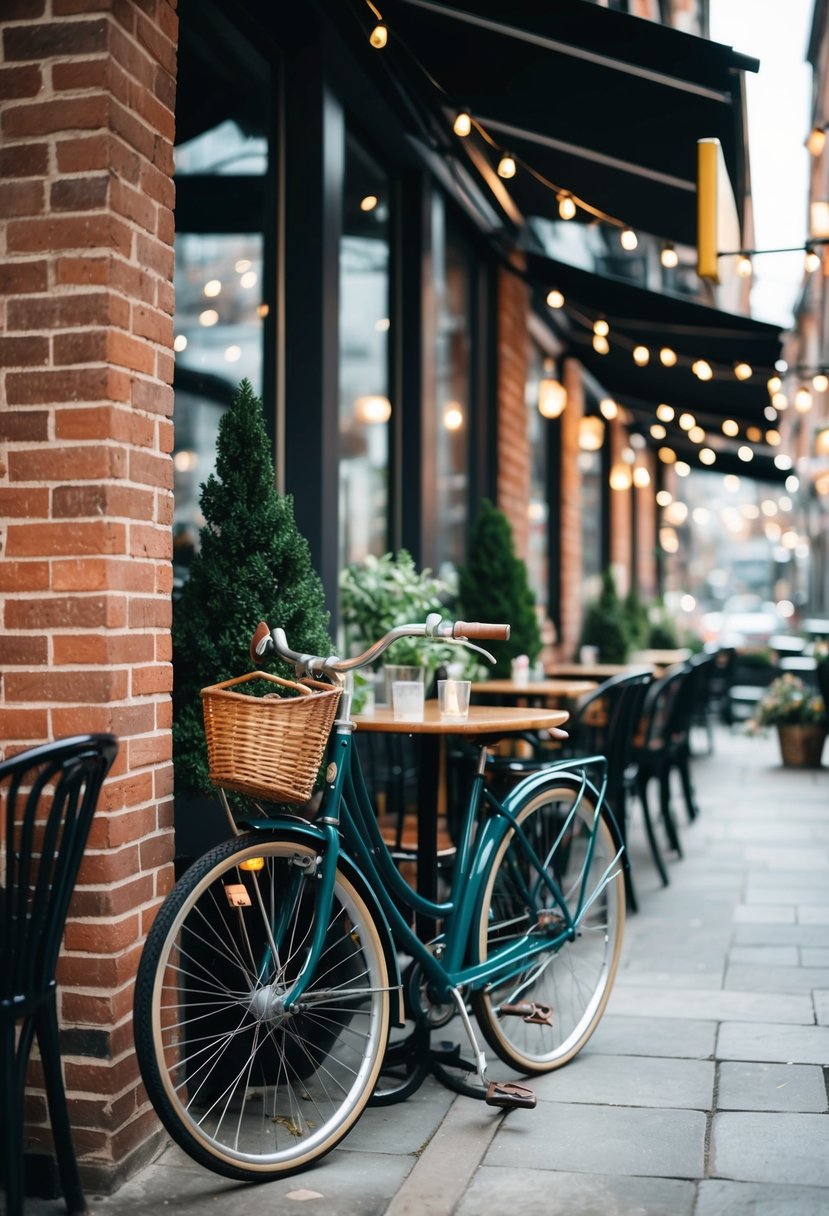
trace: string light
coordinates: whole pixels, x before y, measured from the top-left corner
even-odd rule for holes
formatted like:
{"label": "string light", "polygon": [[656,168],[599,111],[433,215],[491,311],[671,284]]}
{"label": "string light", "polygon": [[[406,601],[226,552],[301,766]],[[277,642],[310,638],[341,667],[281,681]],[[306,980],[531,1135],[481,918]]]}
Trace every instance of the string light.
{"label": "string light", "polygon": [[773,395],[781,390],[782,386],[782,381],[780,377],[774,374],[767,382],[767,387],[770,394]]}
{"label": "string light", "polygon": [[822,261],[820,255],[816,253],[814,249],[809,249],[806,254],[805,259],[805,268],[807,273],[812,273],[816,271],[821,267]]}
{"label": "string light", "polygon": [[670,368],[675,366],[678,358],[676,352],[671,348],[666,346],[661,348],[659,354],[660,362],[665,366]]}
{"label": "string light", "polygon": [[752,367],[748,363],[741,361],[734,364],[734,373],[737,379],[743,381],[749,379],[753,373]]}
{"label": "string light", "polygon": [[729,437],[736,437],[739,433],[739,427],[735,420],[730,419],[726,419],[722,422],[721,427],[723,434]]}
{"label": "string light", "polygon": [[371,46],[376,49],[382,49],[386,47],[388,40],[388,29],[384,23],[379,22],[372,30],[369,36],[369,41]]}
{"label": "string light", "polygon": [[609,354],[610,346],[608,340],[604,335],[596,334],[592,340],[592,345],[595,352],[603,356]]}
{"label": "string light", "polygon": [[788,397],[781,391],[774,394],[772,398],[772,404],[777,410],[782,411],[788,408]]}
{"label": "string light", "polygon": [[666,403],[661,403],[657,405],[656,416],[661,422],[669,422],[673,420],[675,416],[675,411],[673,407]]}
{"label": "string light", "polygon": [[754,451],[749,445],[741,445],[737,451],[737,455],[740,460],[747,463],[753,460],[754,456]]}
{"label": "string light", "polygon": [[557,310],[563,308],[565,302],[565,298],[561,292],[556,289],[552,289],[547,293],[546,302],[549,307]]}
{"label": "string light", "polygon": [[637,366],[642,367],[646,366],[648,364],[650,357],[649,349],[643,345],[638,345],[634,347],[632,354],[633,359]]}
{"label": "string light", "polygon": [[619,408],[615,400],[611,398],[603,398],[599,404],[599,410],[603,417],[608,420],[612,420],[618,416]]}
{"label": "string light", "polygon": [[690,431],[696,424],[696,420],[693,414],[689,412],[683,412],[678,419],[678,423],[681,428],[686,431]]}
{"label": "string light", "polygon": [[669,243],[662,248],[660,255],[661,265],[667,269],[673,269],[678,265],[679,261],[678,254],[673,244]]}
{"label": "string light", "polygon": [[817,373],[812,380],[812,386],[816,392],[825,392],[829,387],[829,378],[823,373]]}
{"label": "string light", "polygon": [[750,277],[752,274],[752,263],[750,258],[747,255],[743,254],[738,257],[736,271],[739,277],[746,278]]}
{"label": "string light", "polygon": [[609,334],[609,325],[607,321],[603,319],[597,319],[593,325],[593,331],[596,336],[605,337]]}
{"label": "string light", "polygon": [[620,235],[620,242],[623,248],[627,251],[634,251],[638,245],[638,238],[635,232],[630,228],[624,228]]}
{"label": "string light", "polygon": [[705,431],[701,426],[695,425],[688,430],[688,439],[697,444],[703,443],[706,437]]}
{"label": "string light", "polygon": [[698,458],[702,464],[709,466],[714,464],[716,461],[716,453],[710,448],[705,447],[700,449],[698,454]]}
{"label": "string light", "polygon": [[811,129],[806,141],[806,146],[810,154],[817,159],[822,153],[826,143],[826,129],[822,126],[816,125]]}
{"label": "string light", "polygon": [[565,193],[558,196],[558,208],[560,219],[567,221],[572,220],[577,215],[577,206],[572,196]]}
{"label": "string light", "polygon": [[808,412],[812,407],[812,399],[811,392],[806,387],[802,387],[797,390],[794,399],[794,405],[796,410],[801,413]]}
{"label": "string light", "polygon": [[500,177],[507,180],[512,178],[516,175],[517,169],[515,159],[508,153],[503,153],[497,167],[497,172]]}
{"label": "string light", "polygon": [[471,117],[468,111],[464,110],[458,113],[453,124],[453,130],[456,135],[462,138],[466,137],[471,133],[472,127],[472,122]]}
{"label": "string light", "polygon": [[550,359],[545,359],[545,374],[539,383],[538,409],[542,416],[549,419],[556,419],[563,413],[567,403],[567,390],[557,376],[554,361]]}
{"label": "string light", "polygon": [[655,423],[650,426],[649,431],[652,438],[659,440],[666,438],[667,434],[666,428],[660,423]]}
{"label": "string light", "polygon": [[702,381],[707,381],[711,380],[713,376],[713,372],[710,365],[706,360],[698,359],[692,365],[692,370],[697,377]]}

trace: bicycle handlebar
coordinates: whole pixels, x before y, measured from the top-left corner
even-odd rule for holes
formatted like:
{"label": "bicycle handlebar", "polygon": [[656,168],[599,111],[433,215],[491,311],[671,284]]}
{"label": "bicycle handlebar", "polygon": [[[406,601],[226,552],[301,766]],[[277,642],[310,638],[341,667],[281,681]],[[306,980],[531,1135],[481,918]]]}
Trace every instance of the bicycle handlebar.
{"label": "bicycle handlebar", "polygon": [[284,630],[278,627],[271,630],[266,622],[260,621],[250,642],[250,658],[257,665],[262,663],[267,655],[273,653],[295,664],[297,668],[313,673],[341,674],[367,665],[373,661],[395,641],[403,637],[425,637],[435,640],[444,639],[461,642],[471,639],[509,640],[511,626],[504,624],[459,621],[443,624],[440,616],[434,612],[428,616],[425,624],[409,624],[395,627],[361,654],[350,659],[342,659],[335,656],[326,657],[296,653],[288,645]]}

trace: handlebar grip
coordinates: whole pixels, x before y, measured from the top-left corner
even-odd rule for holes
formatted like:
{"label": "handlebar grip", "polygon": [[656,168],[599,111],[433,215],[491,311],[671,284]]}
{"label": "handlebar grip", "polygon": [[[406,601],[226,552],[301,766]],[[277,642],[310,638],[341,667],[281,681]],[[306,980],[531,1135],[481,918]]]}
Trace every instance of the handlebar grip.
{"label": "handlebar grip", "polygon": [[[265,621],[260,621],[250,642],[250,656],[252,661],[259,666],[264,660],[265,650],[260,654],[257,648],[263,641],[266,638],[270,639],[270,629],[268,625]],[[272,649],[272,642],[270,647],[265,649]]]}
{"label": "handlebar grip", "polygon": [[510,625],[479,622],[456,621],[453,628],[453,637],[465,637],[469,639],[498,640],[508,640],[510,636]]}

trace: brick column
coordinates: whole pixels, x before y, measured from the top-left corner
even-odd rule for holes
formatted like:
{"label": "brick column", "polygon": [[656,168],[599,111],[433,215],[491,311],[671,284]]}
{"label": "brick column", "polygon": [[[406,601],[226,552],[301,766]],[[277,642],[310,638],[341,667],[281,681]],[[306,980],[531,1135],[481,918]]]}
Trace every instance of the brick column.
{"label": "brick column", "polygon": [[530,470],[530,458],[526,400],[525,396],[529,356],[529,342],[527,326],[529,295],[527,286],[519,276],[499,268],[497,331],[498,352],[497,411],[497,504],[507,517],[512,527],[516,551],[522,559],[526,559],[528,539],[528,505]]}
{"label": "brick column", "polygon": [[558,657],[568,661],[575,655],[581,630],[583,614],[582,592],[583,566],[581,472],[579,468],[579,424],[584,412],[584,394],[580,364],[572,357],[563,362],[564,381],[567,391],[567,405],[561,417],[561,468],[552,472],[553,478],[561,476],[558,488],[560,513],[560,619],[558,623]]}
{"label": "brick column", "polygon": [[[87,1186],[109,1190],[150,1150],[158,1125],[140,1086],[131,1026],[133,980],[145,932],[173,876],[170,660],[172,479],[173,145],[177,19],[173,0],[112,4],[70,0],[10,0],[4,5],[0,73],[0,207],[7,223],[0,261],[0,374],[4,406],[0,414],[0,475],[3,617],[0,729],[4,754],[75,732],[112,730],[121,750],[105,788],[74,899],[59,974],[65,1073],[76,1146]],[[52,1152],[43,1097],[34,1074],[28,1098],[28,1145],[37,1152]]]}

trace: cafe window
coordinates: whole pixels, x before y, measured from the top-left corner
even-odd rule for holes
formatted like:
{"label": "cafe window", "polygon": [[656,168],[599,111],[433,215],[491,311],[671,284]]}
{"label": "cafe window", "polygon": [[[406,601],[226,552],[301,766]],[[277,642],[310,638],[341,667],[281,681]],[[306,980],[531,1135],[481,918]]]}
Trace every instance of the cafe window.
{"label": "cafe window", "polygon": [[469,487],[469,446],[471,391],[470,251],[441,196],[436,194],[433,201],[432,216],[434,324],[434,404],[435,516],[437,523],[435,542],[435,566],[442,575],[457,568],[465,561]]}
{"label": "cafe window", "polygon": [[389,439],[393,404],[390,398],[389,348],[392,322],[390,300],[390,182],[387,174],[351,134],[347,135],[342,236],[340,240],[339,395],[340,458],[339,463],[339,555],[341,567],[387,551],[389,527]]}
{"label": "cafe window", "polygon": [[606,441],[604,420],[599,414],[589,413],[580,420],[578,465],[581,476],[581,512],[582,590],[584,600],[597,596],[600,591],[604,546],[603,528],[604,514],[603,449]]}
{"label": "cafe window", "polygon": [[269,311],[263,286],[266,259],[264,202],[270,150],[262,116],[269,112],[273,93],[270,68],[253,47],[208,3],[204,7],[182,6],[176,121],[175,172],[176,196],[174,348],[175,352],[174,517],[174,578],[179,587],[198,542],[202,520],[199,504],[200,486],[214,470],[219,420],[243,378],[249,380],[257,394],[263,394],[264,328]]}

